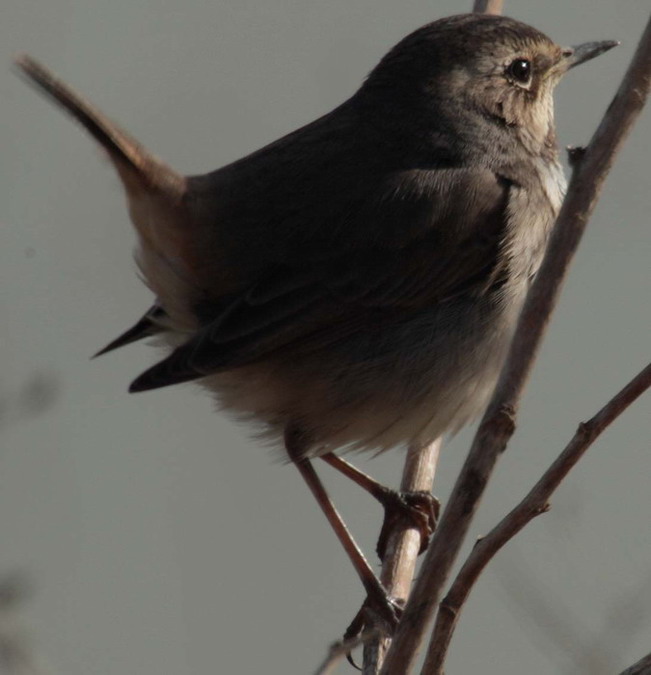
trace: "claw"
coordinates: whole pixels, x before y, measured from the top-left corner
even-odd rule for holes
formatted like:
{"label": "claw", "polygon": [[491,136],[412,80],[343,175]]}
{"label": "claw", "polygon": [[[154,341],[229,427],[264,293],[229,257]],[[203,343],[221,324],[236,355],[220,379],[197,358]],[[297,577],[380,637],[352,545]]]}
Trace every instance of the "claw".
{"label": "claw", "polygon": [[409,527],[414,527],[419,530],[421,542],[419,554],[424,552],[428,547],[431,536],[435,530],[440,509],[440,502],[430,493],[426,491],[420,491],[399,493],[389,490],[382,502],[385,509],[385,517],[376,547],[376,551],[381,561],[384,561],[389,536],[400,520]]}
{"label": "claw", "polygon": [[[351,640],[359,636],[362,632],[364,628],[364,617],[365,603],[362,606],[355,616],[346,630],[343,637],[344,642]],[[362,671],[362,669],[353,658],[352,651],[346,653],[346,659],[351,666],[357,670]]]}
{"label": "claw", "polygon": [[[376,600],[368,596],[344,633],[343,640],[345,642],[358,638],[370,624],[385,635],[393,635],[402,615],[404,609],[402,601],[387,597],[387,603],[378,606]],[[346,656],[348,662],[358,670],[362,670],[353,657],[350,651]]]}

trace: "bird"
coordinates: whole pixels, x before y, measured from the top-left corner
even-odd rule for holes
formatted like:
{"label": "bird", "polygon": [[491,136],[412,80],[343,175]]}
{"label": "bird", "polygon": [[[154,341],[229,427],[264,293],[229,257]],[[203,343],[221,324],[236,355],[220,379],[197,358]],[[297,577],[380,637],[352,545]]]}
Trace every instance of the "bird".
{"label": "bird", "polygon": [[523,301],[541,262],[566,186],[555,133],[553,91],[567,71],[617,45],[611,40],[564,48],[533,27],[504,16],[463,14],[428,23],[403,39],[384,56],[353,95],[329,113],[238,161],[204,175],[182,176],[152,154],[30,56],[16,59],[22,72],[72,114],[106,151],[122,182],[138,240],[135,260],[155,299],[136,324],[99,353],[150,337],[168,354],[131,382],[131,393],[194,381],[213,394],[221,409],[251,425],[268,444],[286,447],[347,549],[369,594],[388,600],[373,573],[360,564],[310,460],[322,456],[345,472],[348,466],[339,455],[352,450],[382,451],[406,444],[425,444],[470,422],[485,408],[505,359]]}

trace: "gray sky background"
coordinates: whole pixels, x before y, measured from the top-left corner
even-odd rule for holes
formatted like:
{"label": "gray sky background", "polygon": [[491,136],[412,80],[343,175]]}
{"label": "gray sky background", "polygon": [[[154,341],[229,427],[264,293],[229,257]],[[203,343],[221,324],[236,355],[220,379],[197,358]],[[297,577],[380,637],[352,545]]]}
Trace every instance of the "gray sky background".
{"label": "gray sky background", "polygon": [[[470,1],[300,0],[4,0],[0,19],[0,148],[0,300],[3,319],[0,394],[0,575],[18,567],[33,576],[36,592],[22,610],[22,620],[39,655],[53,675],[164,675],[218,673],[310,673],[345,627],[363,599],[361,586],[295,470],[282,464],[212,408],[211,400],[190,385],[129,397],[127,383],[157,358],[153,349],[139,345],[91,362],[88,357],[133,321],[151,300],[135,273],[131,252],[133,237],[117,178],[88,137],[10,71],[11,54],[24,50],[41,59],[179,171],[197,173],[223,165],[317,117],[347,98],[390,46],[424,22],[469,9]],[[649,440],[651,400],[647,395],[598,442],[556,495],[551,513],[540,518],[503,551],[476,588],[460,622],[449,661],[448,673],[614,673],[651,650],[651,512]],[[650,184],[651,118],[647,111],[618,160],[580,251],[525,398],[518,431],[487,494],[470,539],[482,534],[516,503],[571,436],[578,421],[589,416],[649,360],[651,272]],[[506,0],[507,12],[566,44],[614,38],[622,47],[572,72],[557,92],[557,118],[561,144],[586,143],[614,92],[647,19],[649,0]],[[380,524],[381,511],[367,496],[323,468],[323,473],[360,543],[370,553]],[[445,501],[471,437],[465,430],[444,451],[435,491]],[[37,417],[27,417],[16,399],[30,384],[46,398],[48,387],[56,387],[54,403]],[[403,456],[398,452],[358,462],[381,479],[396,485]]]}

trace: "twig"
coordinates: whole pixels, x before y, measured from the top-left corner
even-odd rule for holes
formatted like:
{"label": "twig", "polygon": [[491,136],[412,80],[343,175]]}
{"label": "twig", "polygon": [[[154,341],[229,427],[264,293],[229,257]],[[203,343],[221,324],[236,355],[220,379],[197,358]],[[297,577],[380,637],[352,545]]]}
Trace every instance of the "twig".
{"label": "twig", "polygon": [[496,14],[501,14],[504,2],[501,0],[475,0],[473,10],[473,12],[477,13]]}
{"label": "twig", "polygon": [[[421,544],[419,532],[415,529],[407,527],[398,521],[389,535],[386,553],[381,572],[381,582],[391,597],[407,601],[414,575]],[[410,446],[406,459],[401,484],[401,491],[431,491],[433,483],[442,443],[440,438],[430,445],[424,447]],[[375,675],[379,673],[392,640],[391,636],[381,635],[365,644],[364,651],[362,675]],[[479,12],[499,14],[504,0],[476,0],[473,12]]]}
{"label": "twig", "polygon": [[547,511],[549,507],[548,500],[561,482],[605,429],[651,386],[651,363],[615,396],[589,421],[580,424],[573,438],[524,499],[483,538],[474,547],[441,604],[423,671],[430,675],[441,675],[449,644],[463,605],[482,571],[497,552],[535,517]]}
{"label": "twig", "polygon": [[[392,597],[407,600],[414,575],[421,542],[419,534],[416,529],[405,527],[404,523],[398,523],[388,537],[387,551],[382,569],[381,578],[382,583]],[[408,451],[402,478],[401,491],[431,491],[443,439],[439,438],[431,445],[423,447],[411,446]],[[380,672],[385,657],[391,644],[392,637],[384,635],[365,644],[362,675],[375,675]],[[476,0],[473,12],[499,14],[504,0]]]}
{"label": "twig", "polygon": [[[398,521],[388,537],[385,559],[380,579],[390,596],[406,601],[408,597],[421,544],[420,535],[417,529],[402,521]],[[406,458],[400,487],[401,491],[428,491],[432,488],[441,445],[441,438],[426,447],[410,446]],[[374,675],[379,671],[387,651],[391,643],[391,637],[381,636],[365,644],[362,675]]]}
{"label": "twig", "polygon": [[650,653],[634,664],[622,672],[620,675],[647,675],[651,674],[651,653]]}
{"label": "twig", "polygon": [[383,675],[407,674],[413,665],[428,624],[438,604],[440,596],[496,462],[514,430],[514,420],[519,400],[568,268],[599,196],[606,176],[616,155],[640,112],[648,95],[651,72],[651,24],[649,22],[634,57],[616,95],[586,150],[584,157],[574,168],[570,185],[541,268],[526,300],[509,354],[490,404],[484,416],[433,539],[383,667]]}

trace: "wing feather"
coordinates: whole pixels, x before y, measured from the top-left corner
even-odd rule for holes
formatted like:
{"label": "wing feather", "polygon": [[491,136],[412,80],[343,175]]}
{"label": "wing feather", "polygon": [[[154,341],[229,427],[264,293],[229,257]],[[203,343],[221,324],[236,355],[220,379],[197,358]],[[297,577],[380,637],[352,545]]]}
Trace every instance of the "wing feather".
{"label": "wing feather", "polygon": [[[435,187],[439,182],[418,176],[419,191],[402,190],[400,199],[393,201],[387,209],[391,215],[393,230],[400,225],[401,204],[409,218],[404,231],[411,233],[399,246],[382,240],[383,203],[378,201],[373,212],[367,204],[362,212],[364,219],[375,218],[380,232],[366,245],[322,248],[316,253],[307,249],[307,257],[271,268],[166,359],[149,369],[132,383],[130,391],[141,391],[183,382],[257,361],[284,350],[309,348],[345,337],[350,331],[363,330],[365,325],[390,316],[399,319],[463,295],[481,296],[500,285],[508,272],[502,246],[506,233],[509,184],[490,172],[459,170],[445,186],[446,207],[442,210]],[[414,216],[422,222],[413,223]]]}

